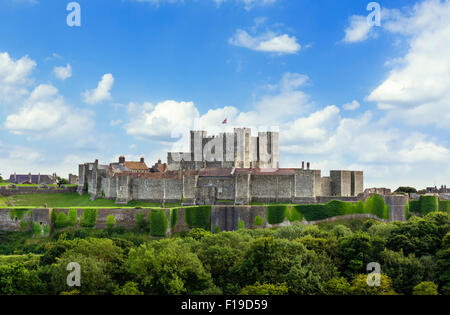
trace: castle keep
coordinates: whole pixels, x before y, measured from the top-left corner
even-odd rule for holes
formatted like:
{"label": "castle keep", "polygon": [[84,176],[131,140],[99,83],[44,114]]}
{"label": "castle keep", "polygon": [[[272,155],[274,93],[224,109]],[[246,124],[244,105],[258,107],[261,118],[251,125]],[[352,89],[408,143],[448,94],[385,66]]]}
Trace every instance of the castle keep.
{"label": "castle keep", "polygon": [[138,162],[126,161],[124,157],[120,157],[118,162],[102,165],[97,161],[79,165],[79,182],[78,191],[81,195],[85,190],[91,195],[91,199],[100,198],[114,199],[118,203],[126,203],[132,200],[138,200],[156,202],[181,202],[195,204],[214,204],[218,201],[231,201],[237,204],[247,204],[257,202],[316,203],[319,197],[352,197],[363,193],[363,171],[330,170],[330,177],[321,177],[321,170],[312,170],[309,163],[299,168],[279,168],[278,132],[259,132],[257,137],[252,137],[250,128],[236,128],[233,133],[223,133],[216,136],[208,136],[206,131],[191,131],[191,151],[187,153],[168,153],[167,164],[157,163],[151,167],[147,166],[143,158]]}

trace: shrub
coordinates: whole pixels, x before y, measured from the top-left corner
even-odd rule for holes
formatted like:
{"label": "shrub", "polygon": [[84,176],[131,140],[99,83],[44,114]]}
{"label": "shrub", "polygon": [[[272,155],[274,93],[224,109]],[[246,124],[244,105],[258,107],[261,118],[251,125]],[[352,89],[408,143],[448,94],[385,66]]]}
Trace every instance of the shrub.
{"label": "shrub", "polygon": [[144,295],[144,293],[140,291],[139,290],[139,286],[137,283],[133,282],[127,282],[125,285],[120,288],[118,287],[114,290],[113,295]]}
{"label": "shrub", "polygon": [[287,295],[289,290],[285,283],[281,284],[273,284],[265,283],[261,284],[257,281],[254,285],[250,285],[243,288],[240,294],[243,295]]}
{"label": "shrub", "polygon": [[283,222],[286,216],[287,212],[287,206],[279,205],[271,205],[267,206],[267,220],[269,224],[279,224]]}
{"label": "shrub", "polygon": [[23,231],[27,230],[30,225],[29,222],[25,221],[21,221],[20,224],[20,230]]}
{"label": "shrub", "polygon": [[420,214],[425,215],[430,212],[438,211],[439,209],[439,200],[437,196],[420,196],[419,200],[420,204]]}
{"label": "shrub", "polygon": [[64,212],[60,212],[57,214],[55,213],[56,218],[54,224],[55,228],[60,229],[62,229],[68,226],[68,219],[65,213]]}
{"label": "shrub", "polygon": [[418,200],[411,200],[409,203],[409,212],[418,213],[420,213],[420,201]]}
{"label": "shrub", "polygon": [[438,286],[432,282],[426,281],[420,283],[413,288],[413,295],[439,295],[438,290]]}
{"label": "shrub", "polygon": [[45,226],[44,224],[44,235],[46,235],[50,234],[50,227],[47,223]]}
{"label": "shrub", "polygon": [[262,217],[258,216],[256,216],[254,222],[255,225],[258,226],[262,226],[264,222],[264,219]]}
{"label": "shrub", "polygon": [[42,230],[41,226],[39,222],[35,222],[33,223],[32,224],[32,231],[34,236],[41,236],[42,234]]}
{"label": "shrub", "polygon": [[115,219],[114,215],[108,215],[106,221],[106,225],[108,229],[112,229],[116,223],[116,219]]}
{"label": "shrub", "polygon": [[216,226],[214,232],[216,234],[221,232],[220,226]]}
{"label": "shrub", "polygon": [[67,225],[72,227],[76,225],[77,221],[77,209],[69,209],[67,217]]}
{"label": "shrub", "polygon": [[450,212],[450,201],[446,200],[440,200],[439,203],[439,211],[446,212]]}
{"label": "shrub", "polygon": [[240,230],[245,229],[245,225],[244,221],[240,220],[239,219],[238,226],[238,230]]}
{"label": "shrub", "polygon": [[165,210],[161,209],[157,209],[159,210],[152,210],[149,214],[150,230],[150,234],[153,236],[165,236],[168,226],[167,218],[166,217]]}
{"label": "shrub", "polygon": [[410,218],[409,202],[407,201],[406,200],[405,209],[405,218],[408,219]]}
{"label": "shrub", "polygon": [[383,274],[380,275],[380,286],[368,286],[367,279],[368,275],[364,274],[360,274],[353,279],[352,284],[350,288],[350,294],[355,295],[397,295],[397,294],[392,287],[392,280],[387,276]]}
{"label": "shrub", "polygon": [[137,213],[136,216],[136,226],[137,230],[142,231],[147,231],[149,227],[148,221],[146,219],[144,214],[142,213]]}
{"label": "shrub", "polygon": [[94,227],[96,223],[97,217],[97,209],[93,208],[95,209],[84,209],[83,211],[83,215],[80,221],[80,226],[90,228]]}
{"label": "shrub", "polygon": [[389,219],[389,208],[385,203],[383,198],[379,195],[375,194],[367,199],[365,204],[364,207],[364,212],[366,213],[375,215],[380,218],[385,219]]}
{"label": "shrub", "polygon": [[178,209],[171,209],[170,212],[170,217],[171,229],[175,228],[175,227],[178,222]]}
{"label": "shrub", "polygon": [[196,207],[191,207],[185,208],[185,221],[190,228],[201,228],[210,232],[211,228],[211,206],[198,206]]}
{"label": "shrub", "polygon": [[300,213],[296,207],[291,207],[290,209],[288,208],[286,212],[287,213],[287,217],[290,222],[302,221],[303,219],[303,215],[301,212]]}
{"label": "shrub", "polygon": [[201,228],[195,228],[186,233],[186,237],[191,237],[196,240],[200,240],[204,238],[206,236],[210,236],[212,233]]}
{"label": "shrub", "polygon": [[350,292],[350,285],[347,280],[343,277],[339,277],[341,278],[333,278],[328,281],[324,284],[324,289],[327,295],[348,295]]}
{"label": "shrub", "polygon": [[30,210],[26,209],[10,209],[9,212],[11,221],[12,219],[13,221],[16,217],[18,220],[22,220],[23,219],[26,212]]}

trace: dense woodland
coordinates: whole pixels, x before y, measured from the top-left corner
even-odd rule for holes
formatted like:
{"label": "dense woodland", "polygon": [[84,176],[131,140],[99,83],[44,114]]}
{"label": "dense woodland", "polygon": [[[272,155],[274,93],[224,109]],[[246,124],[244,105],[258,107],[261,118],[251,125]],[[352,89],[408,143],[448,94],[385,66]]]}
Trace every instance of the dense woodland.
{"label": "dense woodland", "polygon": [[[98,230],[87,228],[54,233],[46,238],[33,236],[33,232],[0,232],[0,294],[113,294],[117,295],[164,294],[250,294],[293,295],[312,294],[316,295],[417,294],[450,294],[450,213],[432,212],[422,218],[413,216],[406,222],[381,223],[375,220],[353,220],[315,225],[296,224],[275,229],[241,230],[230,232],[211,233],[201,229],[196,229],[164,239],[150,236],[148,232],[148,223],[143,222],[134,230],[128,231],[120,227]],[[366,268],[369,262],[378,262],[382,268],[381,286],[369,287],[366,282],[368,272]],[[69,272],[66,268],[69,262],[78,262],[81,267],[81,287],[68,287],[65,281]]]}

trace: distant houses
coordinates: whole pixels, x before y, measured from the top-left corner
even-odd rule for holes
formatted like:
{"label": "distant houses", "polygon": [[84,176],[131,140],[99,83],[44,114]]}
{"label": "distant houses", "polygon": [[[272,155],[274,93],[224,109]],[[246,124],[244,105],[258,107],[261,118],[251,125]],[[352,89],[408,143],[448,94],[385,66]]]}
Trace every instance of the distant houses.
{"label": "distant houses", "polygon": [[56,173],[55,173],[51,175],[47,175],[37,174],[37,175],[29,173],[30,174],[17,174],[15,173],[10,175],[9,182],[13,184],[56,184],[57,182],[57,178]]}

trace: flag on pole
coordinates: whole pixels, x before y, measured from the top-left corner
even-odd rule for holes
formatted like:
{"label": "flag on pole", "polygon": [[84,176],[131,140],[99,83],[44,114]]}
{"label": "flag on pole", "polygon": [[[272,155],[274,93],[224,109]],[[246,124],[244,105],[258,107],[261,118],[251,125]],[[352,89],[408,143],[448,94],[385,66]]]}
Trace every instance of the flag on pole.
{"label": "flag on pole", "polygon": [[227,117],[222,123],[222,124],[226,124],[227,122]]}

